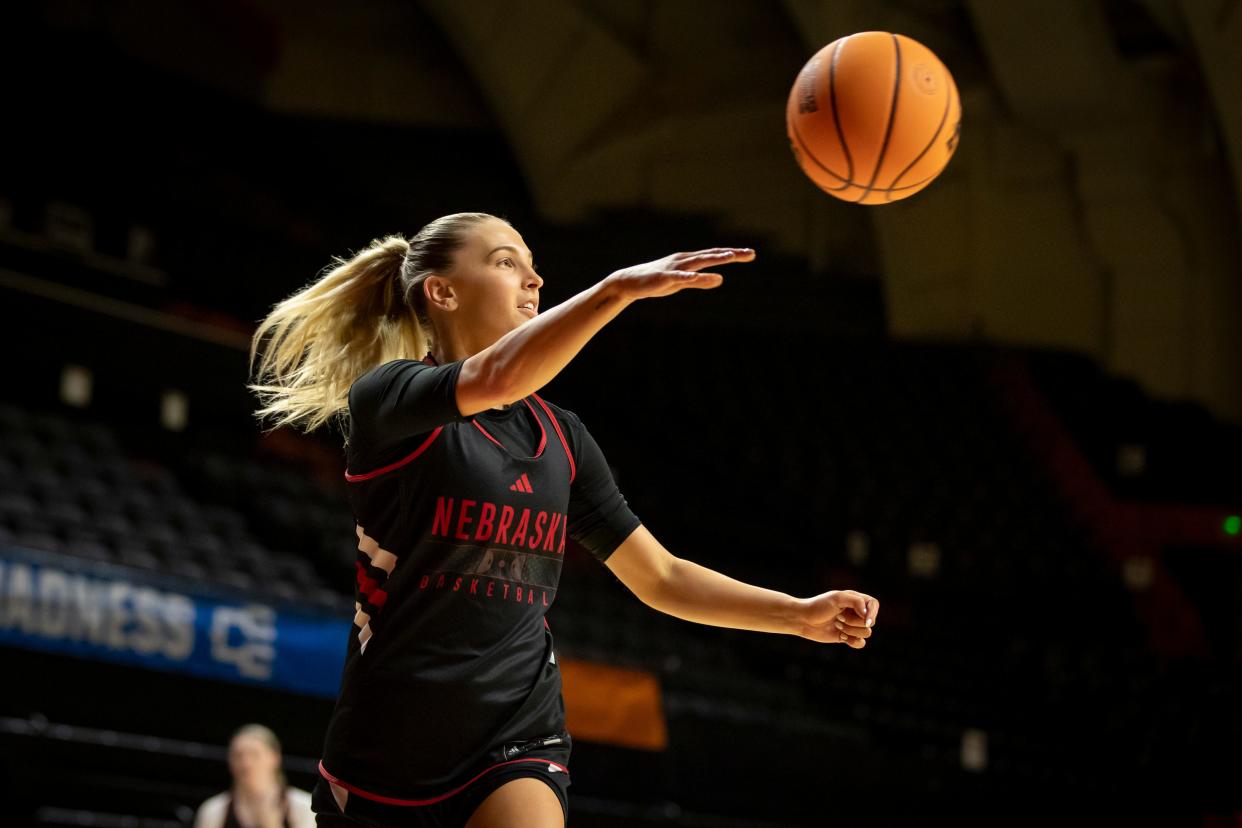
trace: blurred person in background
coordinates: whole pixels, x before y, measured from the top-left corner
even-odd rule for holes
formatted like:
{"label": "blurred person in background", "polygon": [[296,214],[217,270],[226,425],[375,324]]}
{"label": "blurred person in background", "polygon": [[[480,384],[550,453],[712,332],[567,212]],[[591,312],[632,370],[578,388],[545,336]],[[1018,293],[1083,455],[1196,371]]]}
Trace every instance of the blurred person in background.
{"label": "blurred person in background", "polygon": [[[716,248],[672,255],[618,271],[548,311],[539,313],[541,278],[522,236],[506,221],[485,213],[459,213],[436,219],[411,238],[389,235],[348,259],[339,258],[315,281],[276,305],[253,334],[250,370],[262,343],[264,352],[251,388],[265,404],[255,416],[311,430],[336,420],[344,433],[347,490],[355,518],[355,613],[338,700],[328,728],[312,802],[319,826],[435,826],[439,828],[559,828],[567,824],[571,737],[565,727],[561,679],[546,613],[556,594],[567,535],[610,570],[638,598],[656,610],[697,623],[790,635],[863,649],[880,602],[859,592],[839,589],[805,599],[744,583],[669,553],[629,509],[596,442],[575,413],[547,402],[536,392],[553,379],[603,326],[634,301],[719,286],[724,278],[709,269],[755,258],[750,248]],[[678,416],[656,400],[634,399],[626,388],[615,388],[618,417]],[[739,392],[762,393],[758,379],[739,378]]]}
{"label": "blurred person in background", "polygon": [[259,724],[248,724],[237,730],[230,741],[228,752],[228,762],[233,781],[231,789],[205,800],[195,814],[194,828],[312,828],[314,821],[309,792],[288,785],[281,768],[281,748],[277,737],[271,729]]}

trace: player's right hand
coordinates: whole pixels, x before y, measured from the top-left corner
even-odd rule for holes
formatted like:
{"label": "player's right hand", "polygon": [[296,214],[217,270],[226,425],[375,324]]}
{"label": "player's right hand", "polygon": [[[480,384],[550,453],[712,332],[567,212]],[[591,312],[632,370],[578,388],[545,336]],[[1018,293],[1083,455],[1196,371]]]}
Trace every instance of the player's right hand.
{"label": "player's right hand", "polygon": [[724,281],[721,274],[701,269],[732,263],[753,261],[755,254],[754,250],[749,248],[713,248],[692,252],[675,253],[658,260],[618,270],[605,279],[624,300],[631,301],[638,299],[665,296],[687,288],[716,288]]}

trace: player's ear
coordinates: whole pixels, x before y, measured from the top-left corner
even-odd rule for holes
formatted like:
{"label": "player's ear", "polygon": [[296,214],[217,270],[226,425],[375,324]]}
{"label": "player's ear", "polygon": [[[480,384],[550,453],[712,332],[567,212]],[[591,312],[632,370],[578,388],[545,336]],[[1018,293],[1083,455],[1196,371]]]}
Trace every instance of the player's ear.
{"label": "player's ear", "polygon": [[457,306],[457,297],[451,281],[446,278],[433,274],[426,277],[423,283],[423,289],[429,306],[434,305],[439,308],[446,311],[454,310]]}

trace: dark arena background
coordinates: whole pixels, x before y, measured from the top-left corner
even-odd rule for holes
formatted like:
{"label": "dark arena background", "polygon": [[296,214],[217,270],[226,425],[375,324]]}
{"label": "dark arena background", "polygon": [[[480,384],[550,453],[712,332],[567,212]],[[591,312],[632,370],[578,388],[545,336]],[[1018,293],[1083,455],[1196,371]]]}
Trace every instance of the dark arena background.
{"label": "dark arena background", "polygon": [[[6,4],[0,13],[5,113],[0,161],[0,303],[4,348],[0,442],[0,826],[181,826],[229,782],[225,747],[238,725],[260,721],[280,735],[289,782],[311,788],[351,626],[356,545],[339,432],[261,431],[247,384],[249,336],[274,303],[311,281],[330,259],[451,212],[481,210],[509,218],[535,253],[550,308],[623,267],[685,249],[754,246],[756,262],[725,268],[722,287],[633,303],[540,394],[578,413],[598,440],[632,509],[672,553],[750,583],[808,598],[832,588],[865,591],[884,605],[874,636],[860,649],[687,622],[651,609],[572,543],[549,619],[563,664],[572,753],[571,825],[728,827],[1021,823],[1223,826],[1242,824],[1242,232],[1242,3],[1233,0],[546,0],[63,2]],[[961,147],[937,182],[904,202],[864,208],[826,196],[800,173],[784,133],[784,102],[799,68],[825,43],[864,30],[901,32],[929,46],[953,73],[962,97]]]}

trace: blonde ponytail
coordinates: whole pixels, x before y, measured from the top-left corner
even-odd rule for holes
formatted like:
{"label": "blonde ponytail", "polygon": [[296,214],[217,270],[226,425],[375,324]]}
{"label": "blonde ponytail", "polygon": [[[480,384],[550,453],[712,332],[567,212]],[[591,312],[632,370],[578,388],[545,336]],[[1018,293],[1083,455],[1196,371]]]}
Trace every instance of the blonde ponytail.
{"label": "blonde ponytail", "polygon": [[[251,343],[250,368],[256,382],[247,386],[258,395],[263,406],[254,416],[273,419],[272,429],[291,424],[312,432],[348,407],[347,392],[355,379],[370,368],[396,358],[421,358],[426,352],[430,339],[405,303],[399,277],[409,244],[400,234],[379,239],[347,261],[336,257],[325,276],[278,303],[256,330]],[[255,376],[255,359],[260,342],[268,339]]]}
{"label": "blonde ponytail", "polygon": [[[250,372],[255,381],[247,387],[258,395],[262,406],[254,415],[261,421],[271,419],[270,430],[290,424],[309,433],[338,416],[343,433],[347,435],[348,391],[355,380],[369,370],[394,359],[422,359],[432,344],[433,330],[421,284],[432,273],[446,273],[453,265],[452,253],[462,245],[465,232],[476,223],[495,217],[485,213],[458,213],[434,220],[408,240],[397,234],[378,239],[348,260],[336,256],[320,278],[277,304],[257,328],[250,347]],[[266,343],[255,374],[255,358],[264,339]]]}

